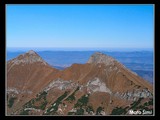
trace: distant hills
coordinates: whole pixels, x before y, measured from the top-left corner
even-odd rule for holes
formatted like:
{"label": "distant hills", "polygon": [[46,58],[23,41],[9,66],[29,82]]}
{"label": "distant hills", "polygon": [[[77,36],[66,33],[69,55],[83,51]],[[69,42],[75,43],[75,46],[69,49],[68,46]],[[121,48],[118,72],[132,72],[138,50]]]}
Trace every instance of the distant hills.
{"label": "distant hills", "polygon": [[15,58],[8,61],[7,64],[7,114],[10,115],[129,115],[131,110],[145,110],[151,111],[151,114],[153,114],[153,85],[148,82],[127,68],[122,64],[112,57],[108,55],[98,52],[93,53],[89,58],[87,62],[83,64],[79,64],[75,63],[68,67],[63,70],[59,70],[55,68],[50,65],[41,57],[34,51],[31,50],[26,53],[20,55]]}

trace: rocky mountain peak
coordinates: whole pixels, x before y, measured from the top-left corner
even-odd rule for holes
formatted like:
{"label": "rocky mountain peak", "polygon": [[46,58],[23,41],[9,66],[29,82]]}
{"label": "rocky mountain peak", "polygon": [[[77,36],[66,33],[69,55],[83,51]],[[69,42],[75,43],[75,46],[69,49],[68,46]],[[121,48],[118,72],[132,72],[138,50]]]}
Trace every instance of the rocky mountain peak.
{"label": "rocky mountain peak", "polygon": [[37,55],[35,51],[31,50],[30,49],[27,53],[31,55]]}
{"label": "rocky mountain peak", "polygon": [[99,63],[103,63],[107,65],[111,65],[115,63],[114,62],[115,60],[111,57],[100,52],[95,52],[90,58],[87,63],[98,64]]}
{"label": "rocky mountain peak", "polygon": [[21,63],[26,64],[30,63],[31,64],[36,62],[41,63],[45,65],[47,65],[47,64],[35,51],[31,50],[27,52],[23,54],[22,54],[15,58],[9,61],[10,62],[14,64],[20,64]]}

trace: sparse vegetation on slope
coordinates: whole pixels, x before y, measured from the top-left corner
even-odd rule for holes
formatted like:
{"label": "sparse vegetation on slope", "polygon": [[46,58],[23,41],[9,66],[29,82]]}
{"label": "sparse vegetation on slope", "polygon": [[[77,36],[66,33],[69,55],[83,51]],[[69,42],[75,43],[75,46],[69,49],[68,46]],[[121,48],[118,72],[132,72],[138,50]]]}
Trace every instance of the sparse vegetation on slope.
{"label": "sparse vegetation on slope", "polygon": [[48,108],[45,114],[48,115],[52,114],[56,114],[57,109],[58,111],[58,106],[63,102],[61,102],[68,94],[69,93],[65,91],[65,93],[59,97],[57,99],[51,106],[51,107]]}
{"label": "sparse vegetation on slope", "polygon": [[70,103],[75,100],[76,100],[75,96],[74,96],[77,91],[79,90],[79,85],[76,90],[65,100],[70,102]]}
{"label": "sparse vegetation on slope", "polygon": [[137,109],[137,107],[140,103],[143,98],[139,98],[138,101],[133,102],[131,105],[130,109],[134,109],[133,110]]}
{"label": "sparse vegetation on slope", "polygon": [[111,115],[121,115],[128,114],[126,113],[130,110],[136,110],[134,111],[139,110],[142,112],[143,111],[153,111],[153,108],[148,108],[150,105],[153,106],[153,99],[151,99],[147,102],[146,102],[143,104],[141,104],[141,102],[143,99],[144,98],[140,98],[136,101],[134,101],[131,105],[130,103],[130,107],[124,107],[126,108],[119,107],[115,107],[117,108],[113,109]]}
{"label": "sparse vegetation on slope", "polygon": [[116,107],[117,108],[113,109],[111,115],[123,115],[127,113],[126,109],[128,108]]}
{"label": "sparse vegetation on slope", "polygon": [[8,106],[10,109],[13,105],[16,98],[17,97],[10,97],[8,102]]}
{"label": "sparse vegetation on slope", "polygon": [[29,110],[22,110],[20,113],[20,115],[29,115]]}
{"label": "sparse vegetation on slope", "polygon": [[[23,109],[20,113],[21,115],[25,115],[29,113],[28,112],[31,110],[24,110],[27,108],[39,109],[44,110],[47,104],[48,103],[46,98],[47,92],[44,91],[42,92],[38,94],[37,94],[36,98],[34,98],[27,102],[23,107]],[[35,104],[38,102],[40,102],[40,104],[38,105]]]}
{"label": "sparse vegetation on slope", "polygon": [[[68,112],[68,115],[84,115],[84,111],[85,112],[87,107],[89,107],[87,105],[89,97],[89,94],[85,94],[87,95],[84,95],[80,98],[78,99],[76,104],[74,105],[74,109],[76,109],[76,112]],[[92,108],[91,106],[90,108]],[[89,109],[88,110],[89,112]]]}
{"label": "sparse vegetation on slope", "polygon": [[101,115],[101,111],[105,108],[99,107],[98,107],[96,111],[96,115]]}
{"label": "sparse vegetation on slope", "polygon": [[84,109],[83,108],[79,108],[79,110],[78,108],[75,114],[76,115],[84,115]]}
{"label": "sparse vegetation on slope", "polygon": [[83,95],[80,99],[79,98],[77,102],[74,106],[75,108],[85,106],[87,106],[88,100],[89,95],[87,94],[88,95]]}
{"label": "sparse vegetation on slope", "polygon": [[94,110],[93,107],[89,105],[88,107],[87,105],[86,111],[90,114],[92,111],[94,114]]}

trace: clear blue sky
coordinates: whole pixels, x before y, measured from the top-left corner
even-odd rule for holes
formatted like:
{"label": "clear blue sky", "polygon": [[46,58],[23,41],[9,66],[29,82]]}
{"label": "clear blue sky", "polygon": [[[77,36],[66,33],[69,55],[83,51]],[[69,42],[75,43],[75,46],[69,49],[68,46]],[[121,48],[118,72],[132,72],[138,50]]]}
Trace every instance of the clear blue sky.
{"label": "clear blue sky", "polygon": [[80,47],[89,48],[153,48],[154,42],[154,5],[106,5],[101,5],[7,5],[6,10],[6,39],[7,47],[37,47],[68,48],[73,47],[82,48]]}

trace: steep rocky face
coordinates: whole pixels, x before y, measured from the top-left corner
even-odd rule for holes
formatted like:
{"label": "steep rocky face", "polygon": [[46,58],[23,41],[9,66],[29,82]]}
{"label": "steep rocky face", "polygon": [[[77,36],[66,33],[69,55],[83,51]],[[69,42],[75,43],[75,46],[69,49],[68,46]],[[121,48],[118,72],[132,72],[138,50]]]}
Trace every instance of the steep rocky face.
{"label": "steep rocky face", "polygon": [[[150,84],[135,73],[128,69],[122,64],[113,58],[102,53],[97,52],[93,54],[90,58],[87,63],[98,65],[99,69],[100,68],[103,66],[105,66],[102,70],[103,72],[115,74],[114,77],[118,77],[116,78],[120,80],[118,81],[114,79],[114,82],[123,83],[123,82],[126,83],[136,84],[137,85],[144,86],[150,90],[152,92],[153,88],[152,90],[152,85]],[[122,80],[124,81],[121,81]],[[122,85],[121,86],[122,88]]]}
{"label": "steep rocky face", "polygon": [[104,63],[106,65],[113,65],[115,60],[111,57],[99,52],[97,52],[93,54],[90,58],[87,63],[95,64],[100,63]]}
{"label": "steep rocky face", "polygon": [[[91,56],[86,64],[74,64],[62,71],[59,71],[51,67],[41,58],[33,51],[29,51],[29,52],[16,58],[12,60],[7,63],[7,92],[10,100],[15,101],[13,105],[9,107],[8,112],[10,114],[16,114],[51,115],[99,115],[122,114],[128,114],[127,111],[134,108],[140,109],[140,106],[147,110],[147,109],[152,110],[153,108],[153,89],[152,85],[128,69],[120,63],[113,58],[104,54],[97,52]],[[13,63],[15,65],[11,68],[10,68]],[[20,61],[15,63],[15,60]],[[144,105],[148,105],[147,107]]]}
{"label": "steep rocky face", "polygon": [[48,65],[39,55],[32,50],[28,51],[27,53],[20,55],[16,58],[9,61],[8,60],[8,64],[11,64],[11,66],[22,64],[22,65],[29,64],[40,63],[44,65]]}

